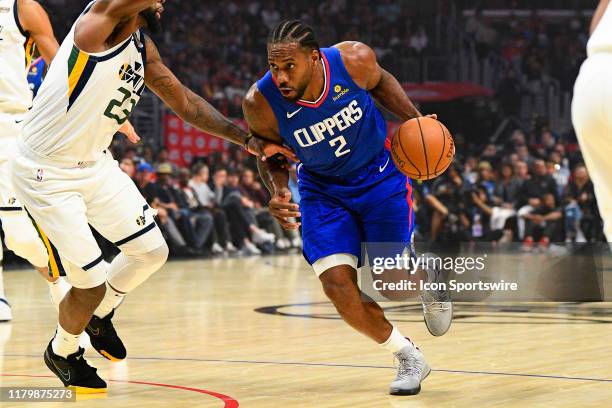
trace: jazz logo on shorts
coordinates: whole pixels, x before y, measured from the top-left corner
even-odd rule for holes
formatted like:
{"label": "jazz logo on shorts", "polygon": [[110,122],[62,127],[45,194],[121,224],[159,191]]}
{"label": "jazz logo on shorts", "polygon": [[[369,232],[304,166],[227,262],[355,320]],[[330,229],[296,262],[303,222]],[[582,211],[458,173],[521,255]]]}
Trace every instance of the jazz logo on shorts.
{"label": "jazz logo on shorts", "polygon": [[44,174],[43,169],[38,169],[36,173],[36,180],[40,182],[43,181]]}
{"label": "jazz logo on shorts", "polygon": [[9,206],[10,205],[14,205],[15,204],[17,200],[16,197],[10,197],[8,201]]}

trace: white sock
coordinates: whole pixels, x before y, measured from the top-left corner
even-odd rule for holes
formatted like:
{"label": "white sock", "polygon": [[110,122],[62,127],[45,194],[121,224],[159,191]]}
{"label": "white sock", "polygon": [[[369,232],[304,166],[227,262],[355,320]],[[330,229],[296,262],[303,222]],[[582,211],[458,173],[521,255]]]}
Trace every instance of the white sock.
{"label": "white sock", "polygon": [[49,287],[50,295],[52,302],[57,310],[59,311],[59,305],[61,301],[72,287],[62,276],[54,282],[47,281]]}
{"label": "white sock", "polygon": [[380,344],[382,347],[391,352],[394,353],[398,352],[407,346],[414,347],[414,344],[408,339],[404,337],[396,327],[394,327],[389,337],[385,342]]}
{"label": "white sock", "polygon": [[94,315],[100,318],[104,318],[116,308],[122,301],[126,294],[119,292],[115,291],[106,281],[106,291],[105,295],[103,299],[96,310],[94,311]]}
{"label": "white sock", "polygon": [[65,358],[69,355],[74,353],[78,351],[79,345],[79,340],[80,334],[74,335],[64,330],[58,322],[56,334],[52,342],[52,349],[55,354]]}

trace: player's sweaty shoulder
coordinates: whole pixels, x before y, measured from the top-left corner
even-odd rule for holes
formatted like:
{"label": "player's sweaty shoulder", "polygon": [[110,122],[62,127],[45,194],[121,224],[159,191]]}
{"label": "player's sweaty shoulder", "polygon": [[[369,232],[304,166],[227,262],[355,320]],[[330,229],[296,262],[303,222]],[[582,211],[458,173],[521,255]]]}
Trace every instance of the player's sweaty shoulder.
{"label": "player's sweaty shoulder", "polygon": [[275,115],[266,98],[260,93],[256,83],[251,86],[243,100],[242,108],[245,119],[251,131],[261,136],[275,140],[280,140],[278,125]]}
{"label": "player's sweaty shoulder", "polygon": [[339,50],[344,64],[348,72],[357,85],[363,88],[366,88],[369,81],[370,77],[378,68],[375,52],[367,45],[363,43],[355,41],[344,41],[333,46]]}

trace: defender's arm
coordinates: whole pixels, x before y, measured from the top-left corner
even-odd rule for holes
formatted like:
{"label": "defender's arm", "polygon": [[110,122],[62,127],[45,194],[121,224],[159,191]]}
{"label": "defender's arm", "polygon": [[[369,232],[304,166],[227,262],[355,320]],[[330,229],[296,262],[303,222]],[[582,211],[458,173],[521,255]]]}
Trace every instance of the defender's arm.
{"label": "defender's arm", "polygon": [[364,44],[359,42],[344,42],[335,46],[340,50],[343,61],[349,73],[355,82],[361,87],[369,91],[372,95],[383,107],[403,120],[407,120],[416,117],[422,116],[408,97],[400,84],[394,76],[382,68],[378,64],[375,53],[371,48]]}
{"label": "defender's arm", "polygon": [[147,58],[145,73],[145,82],[148,88],[158,95],[181,119],[199,129],[237,144],[244,146],[248,135],[241,129],[235,125],[201,97],[197,95],[183,85],[163,62],[155,45],[150,38],[146,37],[145,42]]}
{"label": "defender's arm", "polygon": [[98,0],[94,4],[89,12],[80,19],[75,30],[75,44],[82,50],[88,52],[96,52],[103,51],[106,42],[118,25],[136,16],[141,12],[149,8],[155,8],[156,10],[163,11],[163,4],[166,0]]}
{"label": "defender's arm", "polygon": [[52,27],[48,16],[44,9],[37,1],[31,0],[19,0],[17,4],[18,10],[18,17],[21,25],[26,32],[29,32],[46,63],[49,65],[55,56],[59,47],[59,45],[54,35]]}

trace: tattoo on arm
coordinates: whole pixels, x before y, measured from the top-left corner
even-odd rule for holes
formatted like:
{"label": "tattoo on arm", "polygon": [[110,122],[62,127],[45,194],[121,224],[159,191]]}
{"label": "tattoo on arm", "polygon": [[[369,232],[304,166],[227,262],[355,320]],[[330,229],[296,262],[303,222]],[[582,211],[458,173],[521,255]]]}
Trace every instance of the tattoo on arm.
{"label": "tattoo on arm", "polygon": [[148,58],[147,70],[145,74],[145,79],[149,88],[155,92],[179,117],[196,128],[237,144],[243,146],[247,134],[201,97],[185,87],[163,63],[157,49],[147,36],[146,42]]}

